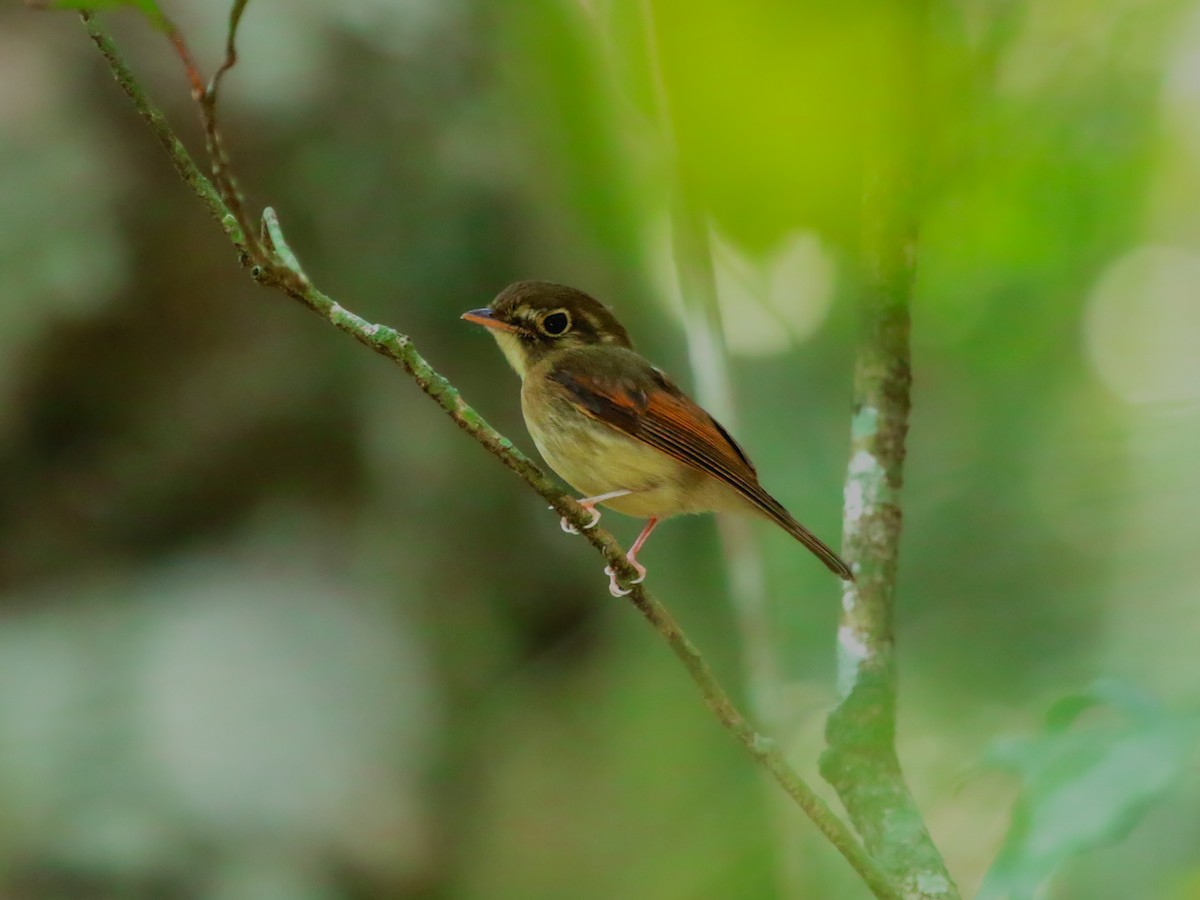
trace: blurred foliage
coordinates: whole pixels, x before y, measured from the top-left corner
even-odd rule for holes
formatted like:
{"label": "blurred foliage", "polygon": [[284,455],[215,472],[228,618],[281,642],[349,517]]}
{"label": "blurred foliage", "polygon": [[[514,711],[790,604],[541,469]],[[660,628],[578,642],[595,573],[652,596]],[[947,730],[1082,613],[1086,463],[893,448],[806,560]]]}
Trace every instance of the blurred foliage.
{"label": "blurred foliage", "polygon": [[153,27],[162,31],[169,31],[169,26],[160,8],[154,0],[89,0],[85,2],[78,0],[33,0],[30,5],[36,8],[77,10],[95,12],[124,7],[129,7],[139,10]]}
{"label": "blurred foliage", "polygon": [[[226,137],[253,205],[274,205],[310,276],[347,307],[406,332],[492,421],[527,449],[514,379],[490,341],[457,321],[515,277],[574,283],[611,302],[645,353],[686,384],[682,315],[664,223],[673,173],[716,223],[714,260],[739,401],[739,433],[769,489],[821,536],[836,536],[853,352],[860,160],[891,103],[913,101],[921,122],[919,277],[914,305],[914,395],[898,617],[901,690],[900,755],[931,830],[964,891],[1033,889],[1054,900],[1198,897],[1200,798],[1191,728],[1200,700],[1195,510],[1200,506],[1200,307],[1194,286],[1200,266],[1200,7],[1182,0],[703,2],[424,0],[252,0],[240,36],[241,61],[222,87]],[[170,168],[70,15],[0,6],[0,575],[0,897],[87,898],[859,898],[865,891],[794,810],[780,806],[632,610],[608,599],[595,557],[388,365],[250,281]],[[760,532],[789,715],[782,740],[810,775],[833,685],[837,585],[784,534]],[[744,667],[711,521],[690,518],[659,529],[645,554],[653,583],[735,691]],[[177,59],[135,11],[104,13],[150,91],[197,153],[203,144]],[[222,4],[165,4],[209,73],[223,56],[227,10]],[[921,96],[897,99],[887,76],[898,44],[921,35]],[[1135,708],[1077,688],[1099,678],[1147,698]],[[1000,756],[1017,779],[978,766],[1008,733],[1035,734]],[[1047,705],[1063,714],[1037,730]]]}
{"label": "blurred foliage", "polygon": [[[1040,736],[997,744],[990,754],[992,763],[1017,773],[1023,782],[1009,834],[978,895],[979,899],[1033,897],[1043,883],[1073,857],[1087,850],[1125,839],[1149,808],[1176,784],[1192,757],[1200,734],[1200,717],[1169,715],[1150,699],[1120,683],[1102,682],[1079,694],[1064,697],[1049,710]],[[1082,718],[1094,718],[1110,711],[1111,717],[1074,726]]]}

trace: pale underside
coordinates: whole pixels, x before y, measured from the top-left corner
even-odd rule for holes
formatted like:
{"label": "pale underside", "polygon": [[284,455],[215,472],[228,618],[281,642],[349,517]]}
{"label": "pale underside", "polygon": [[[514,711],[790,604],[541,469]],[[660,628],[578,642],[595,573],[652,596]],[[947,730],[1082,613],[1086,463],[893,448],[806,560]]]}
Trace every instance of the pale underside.
{"label": "pale underside", "polygon": [[524,403],[527,426],[540,453],[553,470],[583,496],[590,497],[621,490],[632,491],[629,495],[605,501],[602,505],[627,515],[644,518],[719,511],[748,511],[748,504],[737,494],[718,480],[604,424],[594,421],[575,409],[564,410],[565,403],[552,413],[555,425],[547,427],[547,416],[532,415]]}

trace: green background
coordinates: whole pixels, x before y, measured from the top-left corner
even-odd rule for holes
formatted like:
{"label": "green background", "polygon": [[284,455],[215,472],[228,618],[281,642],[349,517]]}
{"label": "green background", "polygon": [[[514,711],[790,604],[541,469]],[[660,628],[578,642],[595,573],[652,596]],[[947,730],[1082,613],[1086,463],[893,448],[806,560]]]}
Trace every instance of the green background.
{"label": "green background", "polygon": [[[897,611],[901,758],[927,822],[965,896],[979,890],[1061,900],[1200,897],[1200,789],[1195,748],[1200,624],[1200,8],[1177,0],[930,3],[922,23],[901,3],[653,2],[654,42],[641,2],[253,0],[239,40],[243,59],[224,84],[223,128],[253,208],[272,204],[309,275],[348,309],[404,331],[480,412],[530,453],[514,377],[487,336],[457,319],[518,277],[580,286],[613,306],[644,353],[687,386],[692,382],[669,237],[668,191],[675,178],[712,215],[715,265],[736,400],[737,432],[771,493],[835,545],[849,428],[862,158],[887,98],[893,48],[919,39],[923,79],[912,101],[920,138],[918,274],[912,313],[914,388]],[[709,715],[677,662],[628,605],[607,596],[599,558],[386,362],[250,280],[112,80],[72,14],[3,5],[0,23],[0,895],[18,898],[862,898],[866,890]],[[757,525],[769,600],[765,618],[781,674],[772,729],[813,781],[825,713],[835,700],[838,583],[784,533]],[[756,662],[742,642],[711,518],[670,521],[646,547],[650,581],[739,697]],[[131,10],[106,14],[135,69],[197,155],[204,144],[183,75],[166,42]],[[214,3],[167,5],[208,73],[222,56],[225,9]],[[610,514],[605,523],[630,540],[639,524]],[[678,162],[664,151],[664,101]]]}

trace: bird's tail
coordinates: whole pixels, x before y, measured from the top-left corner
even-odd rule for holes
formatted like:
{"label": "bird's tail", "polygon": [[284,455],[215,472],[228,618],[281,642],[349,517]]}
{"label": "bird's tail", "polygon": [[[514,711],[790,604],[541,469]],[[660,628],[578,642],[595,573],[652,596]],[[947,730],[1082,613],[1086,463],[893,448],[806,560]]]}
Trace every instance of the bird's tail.
{"label": "bird's tail", "polygon": [[849,566],[840,556],[794,518],[781,504],[760,488],[761,493],[756,492],[752,502],[773,521],[794,537],[823,562],[830,571],[847,581],[855,581],[854,576]]}

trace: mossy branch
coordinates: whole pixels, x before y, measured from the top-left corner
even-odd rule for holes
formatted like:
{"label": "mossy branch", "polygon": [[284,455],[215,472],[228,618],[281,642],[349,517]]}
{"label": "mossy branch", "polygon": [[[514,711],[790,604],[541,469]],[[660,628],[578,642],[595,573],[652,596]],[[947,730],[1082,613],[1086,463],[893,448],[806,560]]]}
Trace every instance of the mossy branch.
{"label": "mossy branch", "polygon": [[[693,643],[663,605],[642,586],[628,583],[637,575],[625,558],[625,550],[604,528],[585,528],[592,516],[461,398],[459,391],[418,353],[409,337],[386,326],[367,322],[314,287],[299,267],[272,209],[264,211],[260,234],[252,232],[244,215],[235,214],[227,201],[241,202],[215,121],[216,79],[199,96],[215,176],[224,187],[219,190],[202,174],[159,110],[152,104],[119,55],[112,41],[90,14],[81,14],[87,29],[117,81],[162,144],[180,177],[188,184],[237,249],[242,262],[260,284],[276,288],[371,349],[399,364],[451,419],[548,502],[554,511],[576,526],[632,590],[628,598],[665,641],[684,666],[714,716],[791,797],[853,867],[878,899],[899,900],[900,896],[848,827],[789,765],[771,740],[758,733],[738,710]],[[232,66],[235,29],[246,2],[238,0],[231,16],[225,70]],[[198,82],[196,70],[185,50],[180,52],[192,83]],[[184,45],[172,35],[177,50]]]}
{"label": "mossy branch", "polygon": [[902,513],[900,500],[911,397],[910,307],[917,257],[916,151],[923,4],[915,2],[895,36],[895,67],[882,89],[865,159],[860,297],[861,335],[856,363],[850,456],[845,485],[843,549],[858,579],[843,586],[843,610],[838,634],[839,702],[826,723],[827,748],[821,759],[821,774],[833,785],[870,852],[909,900],[958,900],[959,895],[905,781],[895,748],[897,687],[894,648],[894,601]]}

